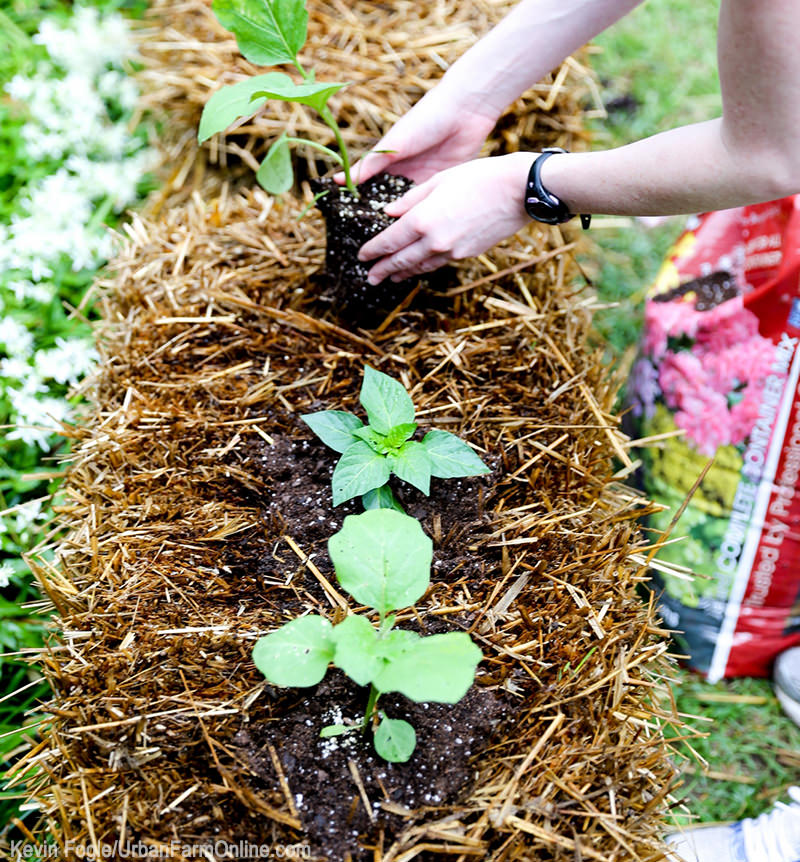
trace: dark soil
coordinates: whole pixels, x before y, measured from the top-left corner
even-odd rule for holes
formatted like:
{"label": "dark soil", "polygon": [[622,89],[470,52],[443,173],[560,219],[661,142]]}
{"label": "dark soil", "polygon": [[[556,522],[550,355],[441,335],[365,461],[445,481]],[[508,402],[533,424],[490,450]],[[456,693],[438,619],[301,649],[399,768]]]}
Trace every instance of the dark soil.
{"label": "dark soil", "polygon": [[674,288],[652,297],[657,302],[667,302],[691,292],[695,294],[695,310],[700,311],[707,311],[734,297],[740,292],[732,274],[727,271],[717,271],[707,275],[685,282]]}
{"label": "dark soil", "polygon": [[[346,516],[363,510],[357,498],[334,508],[332,503],[331,477],[339,455],[320,442],[298,418],[286,416],[288,434],[273,434],[274,445],[268,445],[253,437],[247,446],[239,447],[236,457],[245,459],[247,472],[256,473],[267,489],[260,499],[264,531],[228,542],[232,565],[269,582],[287,580],[287,558],[296,566],[299,561],[282,551],[274,553],[274,541],[263,536],[278,537],[288,534],[326,576],[335,579],[327,553],[327,540],[340,529]],[[405,512],[420,521],[424,529],[434,540],[432,586],[462,582],[469,587],[485,586],[488,566],[499,566],[499,554],[484,551],[479,555],[471,553],[469,548],[484,544],[490,531],[492,494],[495,484],[492,473],[483,476],[460,479],[432,479],[430,497],[392,476],[391,485]],[[316,579],[304,569],[293,578],[294,596],[303,590],[327,603]],[[280,601],[290,613],[299,610],[299,605],[288,592]],[[420,439],[429,428],[423,427],[414,436]],[[492,459],[484,456],[489,466],[494,466]]]}
{"label": "dark soil", "polygon": [[369,284],[367,280],[368,271],[374,262],[361,263],[358,259],[358,252],[362,245],[397,220],[386,215],[383,210],[387,204],[399,198],[414,185],[408,178],[382,173],[358,186],[359,197],[355,198],[348,190],[335,184],[331,178],[310,181],[314,193],[326,192],[316,203],[326,222],[327,240],[323,290],[332,302],[336,313],[343,321],[367,326],[374,325],[382,315],[392,310],[418,284],[418,277],[395,283],[388,279],[375,286]]}
{"label": "dark soil", "polygon": [[[417,749],[407,763],[387,763],[374,752],[370,734],[357,731],[329,739],[319,738],[320,729],[329,724],[361,720],[366,705],[367,689],[357,686],[338,670],[332,670],[321,684],[304,696],[293,710],[280,720],[263,722],[250,721],[234,738],[261,785],[260,791],[281,799],[281,784],[267,748],[274,745],[313,853],[333,862],[344,860],[349,853],[354,861],[374,859],[373,847],[383,841],[384,847],[415,818],[456,801],[473,779],[471,759],[484,748],[510,707],[490,692],[474,687],[459,704],[416,704],[400,695],[383,696],[378,705],[389,717],[409,720],[417,732]],[[356,767],[372,810],[369,816],[351,771],[351,763]]]}
{"label": "dark soil", "polygon": [[[325,741],[318,737],[322,726],[362,717],[368,693],[334,668],[317,688],[284,690],[265,685],[265,696],[255,703],[234,742],[255,775],[255,786],[279,806],[284,796],[267,747],[272,744],[277,750],[300,817],[314,851],[327,860],[343,860],[349,852],[354,862],[373,858],[371,847],[382,840],[386,846],[425,809],[454,802],[468,790],[473,776],[470,761],[490,743],[495,729],[510,711],[511,697],[476,684],[458,705],[416,704],[399,695],[383,696],[378,705],[391,718],[406,718],[418,734],[418,749],[407,764],[386,764],[373,750],[370,734],[355,733]],[[310,597],[325,602],[319,582],[277,537],[288,534],[333,584],[336,580],[327,553],[327,539],[340,528],[345,516],[362,510],[358,500],[332,508],[330,480],[338,455],[315,438],[298,420],[287,417],[287,435],[274,435],[274,446],[255,442],[240,452],[250,472],[257,470],[267,489],[262,516],[265,529],[230,543],[230,574],[257,580],[265,600],[275,599],[288,616],[307,611]],[[477,589],[487,581],[486,565],[500,564],[485,553],[473,556],[468,548],[484,541],[491,521],[490,496],[494,483],[491,475],[458,480],[433,480],[430,498],[392,477],[395,493],[407,512],[418,519],[435,541],[431,588],[445,599],[457,588]],[[422,607],[418,618],[400,625],[424,634],[469,628],[475,615],[466,611],[454,616],[425,616]],[[352,760],[357,768],[373,808],[374,822],[368,817],[348,764]],[[405,816],[381,807],[384,802],[408,812]],[[283,587],[291,571],[291,590]]]}

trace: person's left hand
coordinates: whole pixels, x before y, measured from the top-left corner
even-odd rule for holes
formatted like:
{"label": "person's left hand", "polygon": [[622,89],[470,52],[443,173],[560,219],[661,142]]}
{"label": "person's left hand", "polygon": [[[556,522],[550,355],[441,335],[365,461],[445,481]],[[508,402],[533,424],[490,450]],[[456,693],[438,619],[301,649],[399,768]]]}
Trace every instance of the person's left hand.
{"label": "person's left hand", "polygon": [[451,260],[478,255],[523,227],[529,220],[524,208],[524,198],[527,176],[535,154],[516,153],[507,155],[473,160],[440,172],[385,207],[385,213],[399,219],[361,247],[358,258],[363,261],[379,259],[369,271],[369,282],[376,285],[386,278],[396,281],[436,269]]}

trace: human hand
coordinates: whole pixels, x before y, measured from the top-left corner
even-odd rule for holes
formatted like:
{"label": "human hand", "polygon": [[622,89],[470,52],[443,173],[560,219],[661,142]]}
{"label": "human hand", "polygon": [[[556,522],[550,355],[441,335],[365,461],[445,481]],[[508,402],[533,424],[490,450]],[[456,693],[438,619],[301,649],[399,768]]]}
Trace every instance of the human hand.
{"label": "human hand", "polygon": [[[475,158],[496,122],[497,116],[486,106],[465,104],[463,97],[457,96],[443,81],[429,92],[395,123],[388,133],[376,144],[374,149],[353,166],[352,173],[356,183],[360,183],[383,171],[407,177],[418,183],[424,182],[438,172]],[[338,172],[333,179],[341,185],[346,181],[343,172]]]}
{"label": "human hand", "polygon": [[385,207],[385,213],[399,219],[361,247],[358,258],[363,261],[379,259],[370,270],[368,279],[371,284],[378,284],[386,278],[397,281],[435,269],[450,261],[480,254],[501,240],[515,233],[529,221],[524,205],[526,181],[533,156],[525,152],[474,160],[442,171]]}

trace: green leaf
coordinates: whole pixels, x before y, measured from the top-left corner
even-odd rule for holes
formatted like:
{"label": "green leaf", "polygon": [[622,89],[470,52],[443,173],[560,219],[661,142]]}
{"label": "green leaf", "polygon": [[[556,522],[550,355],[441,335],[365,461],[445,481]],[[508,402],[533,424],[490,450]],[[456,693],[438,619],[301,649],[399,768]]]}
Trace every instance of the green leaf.
{"label": "green leaf", "polygon": [[350,615],[333,629],[333,640],[335,645],[334,664],[342,670],[359,685],[368,685],[383,664],[376,652],[378,641],[378,632],[364,616]]}
{"label": "green leaf", "polygon": [[386,445],[390,448],[394,449],[399,447],[412,436],[418,427],[416,423],[412,422],[410,423],[403,423],[393,427],[386,436]]}
{"label": "green leaf", "polygon": [[267,154],[263,160],[256,174],[257,180],[262,187],[271,194],[276,195],[287,191],[293,186],[294,178],[290,152],[286,133],[282,133],[280,137],[272,144]]}
{"label": "green leaf", "polygon": [[453,632],[421,638],[415,643],[398,643],[398,654],[387,656],[388,661],[372,682],[381,693],[396,691],[417,702],[433,702],[456,703],[466,694],[474,680],[475,670],[482,657],[480,650],[465,632]]}
{"label": "green leaf", "polygon": [[367,413],[370,424],[379,432],[386,436],[394,426],[413,422],[415,414],[413,403],[409,395],[401,383],[367,365],[364,372],[364,377],[360,394],[360,401]]}
{"label": "green leaf", "polygon": [[440,478],[453,478],[477,475],[491,472],[490,468],[480,459],[473,449],[455,435],[444,431],[434,430],[425,435],[422,442],[430,459],[432,476]]}
{"label": "green leaf", "polygon": [[333,724],[323,727],[320,732],[320,738],[329,738],[338,736],[358,729],[358,726]]}
{"label": "green leaf", "polygon": [[417,642],[421,640],[421,636],[414,632],[400,629],[388,632],[378,643],[377,653],[380,658],[388,660],[395,660],[404,652],[416,646]]}
{"label": "green leaf", "polygon": [[375,451],[382,455],[388,453],[388,448],[385,435],[378,433],[375,429],[368,425],[366,425],[354,432],[357,437],[363,440]]}
{"label": "green leaf", "polygon": [[291,621],[276,631],[258,640],[253,651],[253,659],[257,667],[271,683],[280,686],[293,686],[304,687],[316,685],[322,680],[334,655],[334,643],[332,637],[332,627],[329,621],[320,616],[308,615]]}
{"label": "green leaf", "polygon": [[431,463],[426,450],[422,443],[411,441],[403,444],[398,454],[394,456],[392,470],[398,477],[422,491],[426,496],[430,493]]}
{"label": "green leaf", "polygon": [[326,108],[329,98],[344,87],[349,85],[345,82],[308,82],[296,83],[287,77],[277,86],[271,85],[257,92],[256,96],[308,105],[321,113]]}
{"label": "green leaf", "polygon": [[284,73],[272,72],[266,74],[250,78],[232,85],[223,87],[212,94],[204,107],[198,130],[198,142],[202,143],[213,135],[226,129],[239,118],[254,115],[267,100],[263,99],[252,100],[257,91],[274,85],[284,79],[291,81]]}
{"label": "green leaf", "polygon": [[233,33],[242,54],[251,62],[258,65],[272,65],[295,62],[296,56],[306,42],[308,15],[304,0],[213,0],[212,9],[222,25]]}
{"label": "green leaf", "polygon": [[343,411],[328,410],[309,414],[305,414],[300,417],[321,440],[324,444],[338,452],[342,453],[355,442],[355,431],[363,427],[362,421],[353,414]]}
{"label": "green leaf", "polygon": [[408,761],[416,748],[416,734],[414,728],[405,720],[389,719],[382,714],[382,719],[374,734],[374,745],[377,753],[386,761],[402,763]]}
{"label": "green leaf", "polygon": [[352,498],[366,493],[383,485],[388,481],[391,471],[387,458],[375,452],[364,441],[357,441],[347,448],[335,467],[332,478],[333,504],[335,506]]}
{"label": "green leaf", "polygon": [[343,527],[329,539],[328,548],[339,582],[358,602],[378,610],[381,614],[411,605],[423,595],[429,584],[432,558],[432,541],[424,532],[416,519],[391,509],[376,509],[345,518]]}
{"label": "green leaf", "polygon": [[386,484],[381,487],[368,492],[362,496],[362,504],[365,510],[380,509],[392,509],[401,512],[405,511],[395,497],[389,485]]}

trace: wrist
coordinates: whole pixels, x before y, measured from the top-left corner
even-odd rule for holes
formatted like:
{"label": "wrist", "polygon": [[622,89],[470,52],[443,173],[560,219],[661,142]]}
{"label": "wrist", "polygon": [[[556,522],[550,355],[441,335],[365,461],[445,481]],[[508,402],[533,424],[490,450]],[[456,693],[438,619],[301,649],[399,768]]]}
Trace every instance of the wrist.
{"label": "wrist", "polygon": [[570,199],[568,185],[565,181],[567,168],[566,161],[570,153],[553,153],[541,166],[540,175],[542,183],[546,190],[557,197],[569,208],[570,212],[576,212]]}
{"label": "wrist", "polygon": [[[569,153],[560,148],[548,148],[536,157],[531,164],[526,184],[525,208],[528,215],[535,220],[554,225],[566,223],[579,214],[582,227],[588,229],[591,222],[591,214],[579,213],[571,204],[572,197],[569,193],[566,157]],[[560,165],[556,165],[554,170],[545,173],[545,169],[553,159],[560,159]],[[567,194],[563,191],[567,185]]]}
{"label": "wrist", "polygon": [[497,122],[507,105],[496,105],[495,91],[492,87],[491,82],[479,82],[466,68],[460,69],[458,62],[446,71],[436,88],[446,98],[449,111],[457,110],[481,116],[490,121],[494,126]]}

